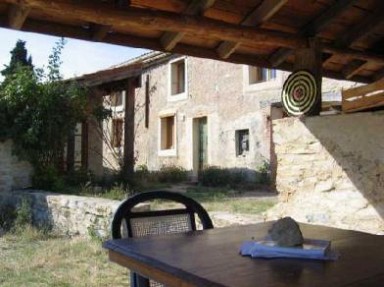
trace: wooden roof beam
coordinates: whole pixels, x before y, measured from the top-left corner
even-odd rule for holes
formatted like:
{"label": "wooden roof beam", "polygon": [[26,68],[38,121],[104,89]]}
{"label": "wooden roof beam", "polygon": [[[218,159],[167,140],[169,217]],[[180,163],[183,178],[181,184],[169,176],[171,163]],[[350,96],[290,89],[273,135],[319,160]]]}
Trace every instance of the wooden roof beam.
{"label": "wooden roof beam", "polygon": [[362,69],[363,71],[364,65],[368,62],[360,60],[356,60],[349,63],[343,68],[342,72],[346,79],[350,79],[354,76],[358,74]]}
{"label": "wooden roof beam", "polygon": [[343,48],[351,46],[352,44],[368,34],[373,32],[376,28],[384,22],[383,12],[384,8],[384,1],[379,1],[378,7],[375,7],[375,12],[371,15],[367,15],[363,21],[353,27],[349,28],[336,42],[335,40],[335,46],[338,47]]}
{"label": "wooden roof beam", "polygon": [[[22,31],[26,31],[42,33],[49,35],[69,37],[84,40],[89,40],[89,30],[78,27],[68,26],[60,24],[54,24],[50,23],[49,26],[46,22],[30,20],[22,27]],[[134,36],[125,35],[113,33],[109,33],[103,41],[112,44],[126,46],[151,49],[152,50],[165,51],[157,39],[150,39]],[[175,47],[174,53],[182,54],[197,57],[202,57],[217,60],[221,60],[216,51],[184,44],[180,44]],[[271,64],[264,56],[236,54],[232,54],[225,61],[238,64],[244,64],[269,68],[272,68]],[[346,79],[342,73],[330,71],[323,71],[323,76],[342,80]],[[372,79],[368,77],[357,76],[353,76],[350,80],[358,82],[367,83],[372,82]],[[294,65],[284,63],[278,68],[288,71],[292,71]],[[382,59],[382,63],[384,63],[384,56]]]}
{"label": "wooden roof beam", "polygon": [[31,9],[27,6],[15,4],[11,4],[9,9],[8,16],[8,24],[9,28],[20,30],[28,16],[29,13]]}
{"label": "wooden roof beam", "polygon": [[[346,48],[350,46],[368,34],[371,33],[379,26],[384,22],[384,19],[382,15],[382,11],[384,10],[384,1],[380,1],[377,7],[375,7],[374,13],[370,17],[366,17],[364,21],[363,21],[351,28],[348,32],[343,34],[336,42],[335,40],[335,46],[341,48]],[[343,69],[343,73],[344,73],[347,79],[364,69],[366,61],[360,59],[356,59],[351,62]],[[331,61],[333,55],[326,60]]]}
{"label": "wooden roof beam", "polygon": [[[103,25],[109,25],[127,31],[134,29],[144,29],[159,30],[175,32],[182,32],[202,36],[209,34],[212,39],[233,41],[235,42],[239,41],[249,45],[254,45],[259,43],[275,45],[279,45],[285,47],[296,48],[305,47],[307,43],[306,39],[288,33],[271,31],[265,29],[242,27],[220,21],[185,15],[180,16],[174,13],[134,8],[120,9],[108,7],[99,4],[86,2],[74,2],[70,0],[65,1],[23,0],[28,5],[32,8],[50,15],[58,17],[65,17]],[[13,4],[19,2],[19,0],[2,0],[0,1]]]}
{"label": "wooden roof beam", "polygon": [[384,68],[382,69],[375,74],[374,79],[376,81],[380,81],[378,80],[384,79]]}
{"label": "wooden roof beam", "polygon": [[[357,0],[341,0],[336,2],[329,7],[313,21],[302,28],[302,29],[299,33],[304,36],[309,37],[313,37],[326,27],[330,23]],[[270,56],[270,60],[273,66],[276,67],[278,66],[286,60],[286,58],[292,54],[292,50],[290,49],[280,48]]]}
{"label": "wooden roof beam", "polygon": [[100,42],[101,41],[105,38],[111,29],[111,26],[107,25],[105,25],[91,24],[90,28],[91,32],[91,40]]}
{"label": "wooden roof beam", "polygon": [[[209,9],[214,4],[215,0],[192,0],[187,7],[183,13],[183,14],[188,15],[196,15],[203,14],[205,10]],[[165,32],[162,36],[160,40],[161,43],[166,51],[171,51],[177,44],[185,35],[185,33],[179,32]]]}
{"label": "wooden roof beam", "polygon": [[[288,0],[271,0],[267,1],[264,1],[249,14],[241,23],[241,25],[246,26],[258,26],[264,22],[268,20],[279,11],[282,7]],[[240,46],[241,42],[223,41],[217,48],[217,53],[222,59],[226,59]]]}

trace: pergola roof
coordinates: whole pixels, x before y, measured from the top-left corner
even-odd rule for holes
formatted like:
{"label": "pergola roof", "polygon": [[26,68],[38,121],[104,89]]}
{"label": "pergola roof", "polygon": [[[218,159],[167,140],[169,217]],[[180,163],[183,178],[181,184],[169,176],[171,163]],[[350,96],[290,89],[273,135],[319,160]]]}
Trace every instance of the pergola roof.
{"label": "pergola roof", "polygon": [[265,67],[272,67],[284,70],[293,70],[294,50],[307,46],[310,38],[316,37],[321,39],[323,56],[323,75],[332,78],[353,80],[363,82],[372,82],[384,77],[384,0],[378,0],[206,0],[80,0],[76,1],[70,0],[47,1],[43,0],[0,0],[0,26],[14,29],[109,43],[189,55]]}

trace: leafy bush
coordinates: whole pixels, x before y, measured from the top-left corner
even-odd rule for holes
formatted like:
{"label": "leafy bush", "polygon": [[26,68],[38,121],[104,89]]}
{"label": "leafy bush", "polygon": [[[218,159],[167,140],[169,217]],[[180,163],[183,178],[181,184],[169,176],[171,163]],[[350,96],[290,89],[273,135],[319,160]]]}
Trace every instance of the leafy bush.
{"label": "leafy bush", "polygon": [[17,215],[15,206],[12,205],[7,203],[8,204],[2,204],[0,210],[0,229],[2,229],[6,231],[9,231],[12,227],[16,218]]}
{"label": "leafy bush", "polygon": [[256,183],[263,184],[269,184],[271,180],[270,177],[270,165],[267,161],[263,161],[263,163],[258,169],[256,173],[256,180],[255,178]]}
{"label": "leafy bush", "polygon": [[188,171],[181,167],[177,166],[163,166],[157,173],[157,177],[159,182],[162,183],[178,183],[186,181],[188,178]]}
{"label": "leafy bush", "polygon": [[89,183],[93,182],[93,176],[91,172],[86,170],[87,169],[81,169],[77,170],[73,170],[67,173],[65,177],[65,183],[71,186],[83,186],[88,184]]}
{"label": "leafy bush", "polygon": [[14,223],[14,227],[15,229],[19,229],[24,227],[28,225],[32,225],[32,214],[31,205],[29,201],[25,199],[22,199],[19,205],[16,209],[16,217]]}
{"label": "leafy bush", "polygon": [[199,173],[199,181],[202,185],[206,186],[215,187],[224,187],[222,186],[236,187],[243,184],[247,181],[245,173],[241,170],[232,170],[224,168],[216,167],[217,166],[212,166],[204,169]]}
{"label": "leafy bush", "polygon": [[199,176],[199,182],[204,186],[216,187],[221,186],[228,186],[231,180],[230,178],[231,176],[229,170],[214,166],[210,166],[200,171]]}
{"label": "leafy bush", "polygon": [[[29,161],[35,169],[34,182],[35,187],[51,190],[59,190],[62,186],[62,179],[57,172],[61,169],[64,147],[67,142],[68,137],[78,124],[93,114],[99,121],[110,115],[101,105],[95,106],[89,104],[86,89],[75,82],[63,81],[60,71],[61,61],[60,57],[65,44],[64,38],[56,43],[48,60],[47,72],[42,69],[34,69],[29,65],[13,64],[4,70],[6,77],[0,86],[0,124],[1,128],[0,135],[0,140],[9,139],[13,140],[13,152],[20,158]],[[27,64],[31,61],[26,60]]]}
{"label": "leafy bush", "polygon": [[45,190],[54,191],[62,191],[64,188],[65,184],[62,176],[60,176],[56,168],[51,166],[46,166],[48,167],[39,167],[35,168],[34,173],[32,177],[32,184],[34,188]]}
{"label": "leafy bush", "polygon": [[32,212],[31,208],[30,203],[27,199],[23,199],[16,205],[9,203],[4,203],[0,205],[0,228],[6,231],[16,231],[20,230],[28,225],[32,225]]}

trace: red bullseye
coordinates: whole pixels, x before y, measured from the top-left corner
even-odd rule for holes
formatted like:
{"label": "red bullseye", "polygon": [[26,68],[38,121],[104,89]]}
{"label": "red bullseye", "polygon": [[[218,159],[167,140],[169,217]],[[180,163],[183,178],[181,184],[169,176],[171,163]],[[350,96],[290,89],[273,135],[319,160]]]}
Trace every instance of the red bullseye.
{"label": "red bullseye", "polygon": [[304,90],[300,87],[299,87],[295,89],[293,93],[293,96],[296,101],[300,101],[303,98],[304,94]]}

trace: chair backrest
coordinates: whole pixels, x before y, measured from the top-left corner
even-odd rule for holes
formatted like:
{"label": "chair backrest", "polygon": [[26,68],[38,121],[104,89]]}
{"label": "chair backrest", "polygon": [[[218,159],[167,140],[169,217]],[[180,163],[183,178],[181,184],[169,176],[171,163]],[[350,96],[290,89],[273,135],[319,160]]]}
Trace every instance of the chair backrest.
{"label": "chair backrest", "polygon": [[[135,237],[150,236],[171,233],[177,233],[191,231],[197,229],[196,218],[203,229],[208,229],[213,228],[212,222],[207,212],[199,203],[192,199],[177,192],[163,191],[151,191],[134,195],[123,202],[117,209],[112,222],[112,237],[116,239],[124,237],[122,233],[122,225],[125,224],[128,237]],[[164,200],[178,203],[182,205],[182,208],[142,211],[134,209],[138,204],[148,202],[154,200]]]}
{"label": "chair backrest", "polygon": [[[123,232],[125,226],[126,236],[131,237],[153,236],[163,234],[174,233],[178,233],[190,231],[197,229],[196,219],[199,219],[202,229],[208,229],[213,228],[212,222],[206,210],[196,201],[177,192],[161,191],[151,191],[134,195],[123,202],[116,211],[112,223],[112,237],[116,239],[124,237]],[[174,202],[181,204],[182,208],[173,209],[151,210],[142,210],[136,207],[141,203],[149,202],[155,200],[162,200]],[[130,286],[135,287],[164,287],[162,284],[139,275],[131,271],[131,281]]]}

